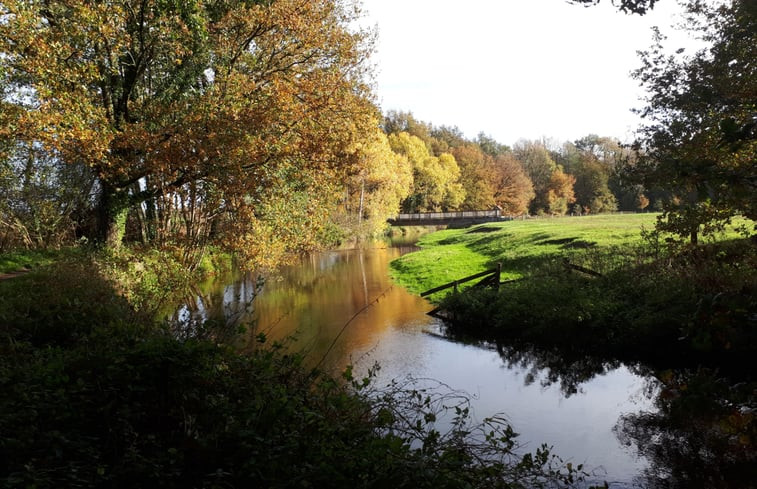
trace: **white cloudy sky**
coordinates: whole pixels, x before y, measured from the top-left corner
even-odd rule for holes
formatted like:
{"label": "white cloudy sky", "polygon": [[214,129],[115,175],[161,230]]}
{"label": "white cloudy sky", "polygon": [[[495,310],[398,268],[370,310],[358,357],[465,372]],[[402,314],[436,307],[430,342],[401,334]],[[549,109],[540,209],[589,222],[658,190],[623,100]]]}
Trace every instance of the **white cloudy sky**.
{"label": "white cloudy sky", "polygon": [[547,137],[561,141],[571,141],[591,133],[630,141],[639,120],[629,109],[640,106],[641,88],[628,74],[640,64],[636,51],[650,46],[652,39],[651,26],[657,25],[670,36],[677,48],[687,37],[668,27],[681,17],[677,0],[661,0],[652,13],[642,16],[621,14],[606,0],[598,6],[589,8],[569,4],[564,0],[363,0],[367,23],[378,27],[379,38],[376,53],[378,102],[383,110],[410,110],[418,119],[438,125],[456,125],[470,138],[483,131],[503,143],[511,144],[521,138],[536,139]]}

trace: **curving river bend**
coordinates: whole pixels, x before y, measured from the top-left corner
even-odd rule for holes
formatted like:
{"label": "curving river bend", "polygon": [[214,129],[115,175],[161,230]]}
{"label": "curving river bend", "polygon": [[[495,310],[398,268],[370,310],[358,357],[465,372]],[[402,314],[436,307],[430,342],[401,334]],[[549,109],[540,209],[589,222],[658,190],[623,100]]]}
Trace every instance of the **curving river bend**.
{"label": "curving river bend", "polygon": [[[655,402],[661,388],[654,377],[645,377],[620,364],[567,363],[550,352],[526,351],[506,346],[464,344],[446,337],[443,323],[426,315],[432,305],[391,282],[388,274],[390,261],[415,249],[411,244],[379,244],[367,249],[331,251],[310,255],[295,265],[284,267],[261,284],[249,275],[220,278],[202,285],[196,299],[188,302],[174,315],[177,320],[199,323],[211,318],[231,326],[252,320],[256,326],[248,333],[251,342],[257,334],[264,333],[268,341],[289,341],[289,347],[306,351],[308,363],[336,372],[350,364],[363,373],[377,361],[381,366],[377,381],[381,383],[407,376],[434,379],[471,395],[473,416],[477,420],[502,412],[518,434],[524,450],[533,451],[543,443],[553,446],[553,452],[574,464],[582,464],[593,472],[595,482],[607,481],[611,487],[648,487],[660,472],[672,471],[656,462],[651,480],[649,460],[638,455],[637,447],[646,443],[628,435],[628,424],[623,421],[657,416]],[[661,487],[679,487],[662,481]]]}

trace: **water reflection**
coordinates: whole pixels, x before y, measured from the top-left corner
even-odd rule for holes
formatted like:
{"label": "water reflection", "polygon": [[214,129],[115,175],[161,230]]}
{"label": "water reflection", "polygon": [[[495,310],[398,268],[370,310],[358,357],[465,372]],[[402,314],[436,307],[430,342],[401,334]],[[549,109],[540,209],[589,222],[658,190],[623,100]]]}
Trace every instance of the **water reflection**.
{"label": "water reflection", "polygon": [[[576,394],[585,394],[582,385],[596,377],[601,376],[625,366],[624,362],[582,354],[578,355],[555,348],[542,348],[526,343],[520,342],[507,344],[502,342],[473,342],[479,346],[491,348],[497,351],[505,367],[512,370],[519,369],[524,371],[523,379],[524,385],[537,384],[544,388],[557,385],[566,398]],[[444,333],[447,337],[460,341],[471,341],[470,337],[462,339],[454,334],[452,329],[444,327]]]}
{"label": "water reflection", "polygon": [[596,482],[608,481],[611,487],[642,487],[665,488],[694,487],[755,487],[756,393],[754,382],[733,383],[710,373],[680,371],[657,373],[641,365],[626,366],[615,360],[522,344],[466,343],[451,335],[444,325],[424,313],[432,308],[426,301],[394,285],[388,277],[389,261],[414,248],[382,246],[367,250],[334,251],[310,256],[260,281],[255,274],[233,276],[198,285],[196,297],[188,298],[174,314],[184,335],[211,334],[222,338],[235,336],[241,323],[249,325],[243,343],[253,344],[258,334],[264,333],[270,342],[295,337],[291,348],[307,351],[309,363],[336,372],[351,362],[364,370],[378,361],[382,366],[379,382],[411,375],[435,379],[472,395],[474,415],[481,419],[496,413],[505,413],[528,450],[546,441],[564,458],[596,469]]}
{"label": "water reflection", "polygon": [[592,383],[620,368],[626,368],[645,379],[643,386],[635,392],[650,401],[643,410],[620,415],[612,429],[621,444],[631,449],[648,463],[633,480],[633,486],[656,489],[711,488],[757,488],[757,383],[750,378],[733,380],[708,369],[655,371],[643,365],[624,367],[618,362],[610,362],[598,357],[583,356],[578,358],[557,349],[542,349],[529,345],[490,344],[490,348],[497,352],[507,369],[522,372],[524,386],[538,385],[544,388],[558,386],[566,399],[596,388]]}
{"label": "water reflection", "polygon": [[718,376],[716,372],[705,370],[692,371],[668,371],[660,374],[656,380],[659,394],[655,397],[655,410],[622,416],[615,429],[620,440],[635,449],[651,462],[640,478],[646,488],[753,488],[757,486],[757,382],[735,382]]}

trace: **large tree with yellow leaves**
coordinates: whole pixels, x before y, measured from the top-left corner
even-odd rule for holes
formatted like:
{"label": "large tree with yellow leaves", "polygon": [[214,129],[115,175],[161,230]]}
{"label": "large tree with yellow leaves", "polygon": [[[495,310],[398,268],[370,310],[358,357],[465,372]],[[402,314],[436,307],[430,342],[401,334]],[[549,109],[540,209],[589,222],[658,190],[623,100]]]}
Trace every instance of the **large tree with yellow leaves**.
{"label": "large tree with yellow leaves", "polygon": [[[345,162],[358,141],[374,133],[376,115],[367,82],[371,34],[353,27],[359,8],[339,0],[47,0],[5,0],[0,3],[0,86],[4,92],[2,139],[45,148],[67,164],[90,167],[98,179],[98,238],[111,245],[119,244],[127,211],[140,222],[144,240],[186,240],[194,244],[212,235],[221,236],[224,225],[243,243],[276,238],[284,249],[296,248],[317,231],[282,233],[279,223],[289,220],[287,205],[271,205],[271,200],[285,201],[288,192],[297,196],[289,210],[316,228],[329,212],[321,208],[329,199],[321,194],[352,166]],[[270,236],[250,234],[272,229]]]}

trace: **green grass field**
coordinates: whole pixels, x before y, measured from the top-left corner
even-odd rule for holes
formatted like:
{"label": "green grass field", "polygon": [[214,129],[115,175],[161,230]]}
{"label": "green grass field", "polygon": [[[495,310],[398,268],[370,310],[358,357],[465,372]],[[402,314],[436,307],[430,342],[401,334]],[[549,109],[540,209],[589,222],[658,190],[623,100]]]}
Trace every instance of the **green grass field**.
{"label": "green grass field", "polygon": [[[642,242],[642,229],[653,230],[657,214],[611,214],[591,216],[549,218],[484,224],[464,229],[448,229],[423,236],[418,243],[422,250],[404,256],[392,263],[392,276],[397,282],[416,293],[493,267],[502,262],[502,280],[522,277],[529,274],[536,267],[556,258],[566,258],[586,263],[585,256],[598,253],[606,254],[612,250],[630,249]],[[726,236],[736,237],[735,231]]]}
{"label": "green grass field", "polygon": [[0,254],[0,273],[9,273],[24,270],[34,269],[44,265],[48,265],[60,257],[62,253],[56,250],[46,251],[48,250],[23,250]]}

